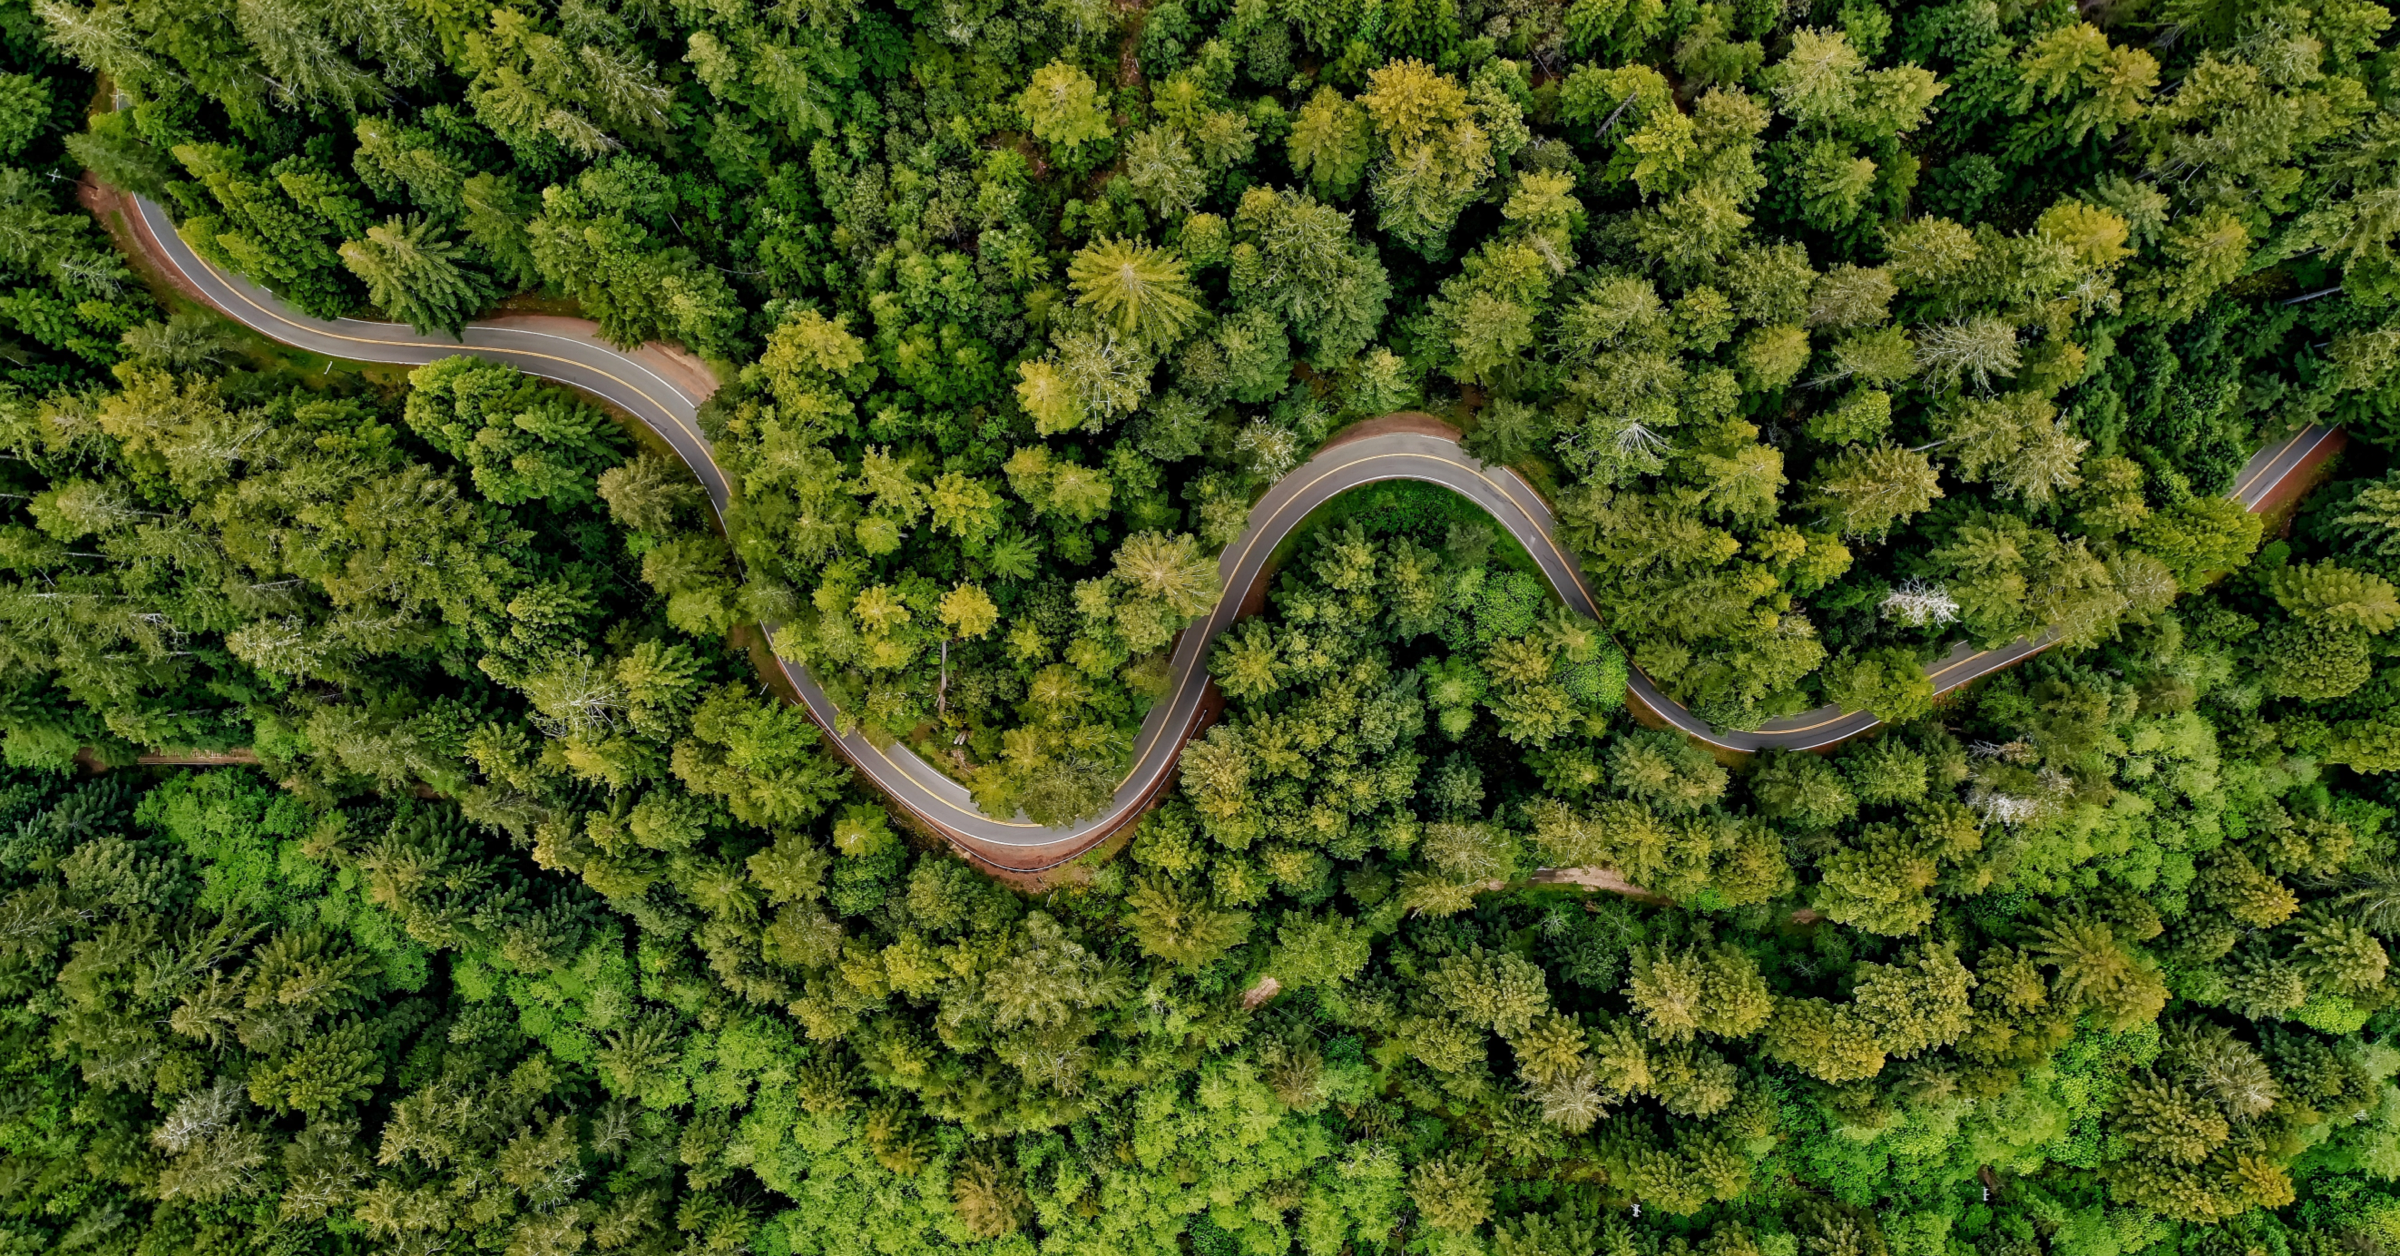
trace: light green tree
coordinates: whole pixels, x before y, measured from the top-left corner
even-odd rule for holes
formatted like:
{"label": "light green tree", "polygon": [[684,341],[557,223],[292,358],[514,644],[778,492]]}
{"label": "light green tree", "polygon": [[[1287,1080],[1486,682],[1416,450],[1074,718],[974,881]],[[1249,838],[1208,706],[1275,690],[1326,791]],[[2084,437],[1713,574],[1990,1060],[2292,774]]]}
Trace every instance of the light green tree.
{"label": "light green tree", "polygon": [[1201,316],[1202,310],[1192,293],[1184,261],[1174,253],[1127,238],[1114,238],[1087,245],[1070,260],[1069,275],[1079,306],[1091,308],[1120,334],[1140,341],[1157,350],[1175,343]]}
{"label": "light green tree", "polygon": [[1931,507],[1933,501],[1943,496],[1934,467],[1923,452],[1885,444],[1871,450],[1854,445],[1820,464],[1819,472],[1810,483],[1807,505],[1824,513],[1825,525],[1843,536],[1881,539],[1895,526]]}
{"label": "light green tree", "polygon": [[1373,134],[1368,111],[1333,88],[1322,84],[1296,115],[1287,142],[1287,156],[1295,173],[1307,179],[1318,194],[1330,200],[1345,200],[1355,188],[1372,155]]}
{"label": "light green tree", "polygon": [[1127,923],[1145,953],[1185,968],[1203,968],[1246,939],[1250,933],[1251,913],[1214,907],[1204,894],[1194,893],[1161,878],[1143,881],[1126,897]]}
{"label": "light green tree", "polygon": [[2286,612],[2305,622],[2352,628],[2371,634],[2384,633],[2400,622],[2400,599],[2391,583],[2378,576],[2331,562],[2289,565],[2272,572],[2267,581],[2269,591]]}
{"label": "light green tree", "polygon": [[2234,499],[2193,496],[2152,514],[2132,533],[2133,542],[2166,564],[2183,584],[2194,584],[2202,573],[2230,570],[2244,562],[2257,547],[2263,531],[2263,520]]}
{"label": "light green tree", "polygon": [[[1181,133],[1173,128],[1151,127],[1133,136],[1126,146],[1124,161],[1125,175],[1142,200],[1163,216],[1173,218],[1188,214],[1207,192],[1207,174],[1193,157]],[[1192,256],[1187,243],[1186,256]]]}
{"label": "light green tree", "polygon": [[461,264],[462,248],[446,239],[438,227],[413,217],[394,217],[367,229],[364,238],[345,242],[338,251],[344,266],[367,286],[370,298],[378,307],[421,332],[439,330],[455,335],[493,297],[491,282],[480,273]]}
{"label": "light green tree", "polygon": [[1455,1153],[1421,1162],[1410,1172],[1408,1194],[1428,1226],[1451,1235],[1469,1235],[1492,1215],[1492,1193],[1487,1170],[1480,1159]]}
{"label": "light green tree", "polygon": [[1204,612],[1215,602],[1219,587],[1216,561],[1204,552],[1194,536],[1147,532],[1131,536],[1121,545],[1113,561],[1113,573],[1134,595],[1159,601],[1174,615],[1190,618]]}
{"label": "light green tree", "polygon": [[1931,678],[1912,653],[1895,647],[1842,656],[1827,664],[1825,671],[1825,693],[1828,700],[1847,711],[1866,710],[1885,723],[1900,724],[1920,718],[1933,710],[1934,688]]}
{"label": "light green tree", "polygon": [[941,598],[937,612],[943,624],[959,638],[972,640],[986,636],[998,623],[998,609],[980,586],[962,583]]}
{"label": "light green tree", "polygon": [[1370,73],[1367,89],[1359,98],[1375,128],[1381,154],[1371,180],[1381,228],[1395,238],[1429,255],[1440,255],[1459,213],[1480,191],[1493,172],[1492,142],[1471,108],[1466,89],[1420,60],[1390,62]]}
{"label": "light green tree", "polygon": [[1071,161],[1081,155],[1084,146],[1109,138],[1114,133],[1097,84],[1084,71],[1064,61],[1055,60],[1036,70],[1015,103],[1033,136],[1065,152]]}

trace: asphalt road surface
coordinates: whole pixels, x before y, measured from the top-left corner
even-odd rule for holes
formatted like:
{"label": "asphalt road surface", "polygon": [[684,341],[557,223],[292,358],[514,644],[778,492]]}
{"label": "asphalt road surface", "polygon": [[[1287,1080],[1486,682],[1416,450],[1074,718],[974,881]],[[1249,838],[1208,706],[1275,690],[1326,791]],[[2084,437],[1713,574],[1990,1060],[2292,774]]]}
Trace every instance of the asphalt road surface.
{"label": "asphalt road surface", "polygon": [[[1253,509],[1248,529],[1220,557],[1223,596],[1203,621],[1179,635],[1172,659],[1170,696],[1150,711],[1137,736],[1132,764],[1104,814],[1068,826],[1050,827],[983,816],[963,787],[902,746],[877,746],[858,733],[833,736],[843,754],[890,797],[981,862],[1007,872],[1037,872],[1069,861],[1120,829],[1164,789],[1210,693],[1205,660],[1208,645],[1238,618],[1246,594],[1263,573],[1277,544],[1315,508],[1347,489],[1386,480],[1420,480],[1453,489],[1487,511],[1529,552],[1569,607],[1597,617],[1578,564],[1554,538],[1552,512],[1531,485],[1510,468],[1481,465],[1448,436],[1395,430],[1336,442],[1279,481]],[[333,358],[412,366],[463,353],[507,363],[606,400],[652,428],[690,465],[721,516],[728,502],[727,482],[695,420],[709,390],[658,348],[623,351],[600,339],[591,324],[564,320],[501,320],[469,326],[460,340],[382,322],[313,319],[238,276],[220,271],[189,249],[164,211],[148,199],[127,197],[140,216],[135,238],[154,258],[234,320],[274,340]],[[1742,750],[1826,747],[1876,726],[1872,716],[1827,707],[1748,731],[1718,730],[1668,697],[1637,670],[1631,678],[1632,696],[1675,727],[1711,745]],[[2240,475],[2235,496],[2255,510],[2338,434],[2314,426],[2257,454]],[[2049,642],[2036,639],[1989,651],[1961,645],[1931,666],[1938,691],[1947,691],[2041,651]],[[817,722],[830,732],[841,726],[836,707],[804,666],[779,663]]]}

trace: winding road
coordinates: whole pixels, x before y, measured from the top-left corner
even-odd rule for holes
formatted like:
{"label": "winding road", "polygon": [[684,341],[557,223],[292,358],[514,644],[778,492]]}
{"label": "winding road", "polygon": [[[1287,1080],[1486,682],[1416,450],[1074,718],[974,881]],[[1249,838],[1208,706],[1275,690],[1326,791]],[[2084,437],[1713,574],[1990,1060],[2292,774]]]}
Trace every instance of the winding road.
{"label": "winding road", "polygon": [[[805,667],[777,660],[791,685],[847,758],[896,803],[987,867],[1003,873],[1037,873],[1070,861],[1119,830],[1172,782],[1181,746],[1201,722],[1213,690],[1204,665],[1208,645],[1240,616],[1248,593],[1265,572],[1275,548],[1312,510],[1347,489],[1401,478],[1443,485],[1477,503],[1524,546],[1570,608],[1598,617],[1578,563],[1555,538],[1551,510],[1529,482],[1510,468],[1482,465],[1430,421],[1370,424],[1336,440],[1273,486],[1252,510],[1248,528],[1219,559],[1223,594],[1205,619],[1179,635],[1172,658],[1170,696],[1152,708],[1137,735],[1132,764],[1105,814],[1072,825],[1051,827],[984,816],[963,787],[901,745],[877,746],[858,733],[841,735],[837,708]],[[352,360],[413,367],[462,352],[515,365],[527,373],[576,388],[629,413],[658,434],[690,466],[722,517],[730,488],[697,424],[697,411],[715,384],[687,358],[656,344],[628,352],[606,343],[588,321],[540,317],[504,317],[471,325],[459,340],[390,323],[309,318],[254,284],[216,268],[188,247],[161,206],[126,194],[131,235],[153,262],[181,287],[260,335],[307,351]],[[1637,670],[1631,679],[1632,699],[1674,727],[1711,745],[1741,751],[1826,747],[1876,726],[1873,716],[1826,707],[1746,732],[1718,730],[1666,696]],[[2340,432],[2314,426],[2255,455],[2240,476],[2235,496],[2254,511],[2277,503],[2278,491],[2339,444]],[[2034,639],[1987,652],[1960,646],[1930,667],[1938,691],[1947,691],[2034,654],[2049,643]]]}

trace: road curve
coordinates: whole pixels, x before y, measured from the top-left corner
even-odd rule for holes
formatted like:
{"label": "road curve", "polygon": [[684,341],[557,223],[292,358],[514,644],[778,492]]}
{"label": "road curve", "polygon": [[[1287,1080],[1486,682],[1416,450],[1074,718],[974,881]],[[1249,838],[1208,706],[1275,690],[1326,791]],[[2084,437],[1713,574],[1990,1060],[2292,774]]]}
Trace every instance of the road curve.
{"label": "road curve", "polygon": [[[1170,696],[1152,708],[1137,734],[1132,764],[1106,813],[1059,828],[988,817],[979,812],[964,788],[901,745],[877,746],[859,733],[841,734],[838,709],[804,666],[777,661],[795,690],[848,759],[895,802],[995,871],[1031,874],[1061,865],[1106,839],[1147,806],[1171,780],[1182,744],[1198,724],[1211,688],[1205,665],[1206,647],[1239,617],[1246,594],[1264,574],[1276,545],[1314,509],[1347,489],[1386,480],[1417,480],[1449,487],[1487,511],[1527,550],[1571,609],[1598,617],[1578,563],[1554,537],[1552,512],[1530,483],[1510,468],[1481,465],[1447,435],[1391,430],[1335,442],[1275,484],[1253,508],[1248,528],[1220,557],[1223,594],[1204,620],[1180,634],[1172,656]],[[161,267],[237,322],[271,339],[329,357],[411,367],[462,353],[517,365],[524,372],[576,388],[622,409],[655,431],[693,470],[721,518],[730,500],[727,481],[697,423],[697,409],[711,390],[659,345],[626,352],[609,344],[581,320],[493,320],[470,325],[459,340],[390,323],[309,318],[254,284],[219,270],[189,248],[162,207],[129,194],[135,241]],[[1876,726],[1873,716],[1826,707],[1749,731],[1719,731],[1671,699],[1637,670],[1631,677],[1632,697],[1678,729],[1714,746],[1743,751],[1826,747]],[[2340,436],[2315,426],[2262,451],[2245,467],[2234,495],[2255,510]],[[2049,643],[2037,639],[1986,652],[1960,646],[1930,667],[1939,693],[2036,654]]]}

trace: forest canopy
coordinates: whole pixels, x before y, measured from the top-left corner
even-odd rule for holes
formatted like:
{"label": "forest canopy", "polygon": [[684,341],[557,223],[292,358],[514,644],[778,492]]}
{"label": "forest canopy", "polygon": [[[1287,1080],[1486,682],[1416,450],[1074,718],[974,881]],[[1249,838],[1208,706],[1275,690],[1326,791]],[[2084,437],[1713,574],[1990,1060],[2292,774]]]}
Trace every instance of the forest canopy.
{"label": "forest canopy", "polygon": [[[0,1077],[0,1253],[868,1256],[2375,1256],[2400,1242],[2400,461],[2400,85],[2391,12],[2365,0],[1950,0],[786,0],[0,1]],[[1257,607],[1204,655],[1221,707],[1126,836],[1033,883],[994,877],[879,795],[760,665],[763,648],[809,670],[870,745],[907,744],[995,818],[1055,826],[1106,810],[1179,637],[1223,598],[1218,560],[1263,494],[1338,435],[1391,416],[1441,423],[1544,495],[1599,615],[1579,616],[1496,521],[1446,489],[1385,483],[1336,498],[1282,545]],[[659,342],[720,382],[699,420],[732,490],[722,514],[654,434],[591,398],[467,355],[392,371],[287,350],[190,301],[128,231],[126,195],[152,198],[197,255],[303,311],[450,334],[490,316],[580,316],[618,347]],[[1837,704],[1882,724],[1825,753],[1726,754],[1643,720],[1635,674],[1721,729]],[[2228,495],[2251,453],[2316,423],[2350,442],[2299,506],[2258,515]],[[2030,637],[2054,648],[1937,701],[1927,661]]]}

